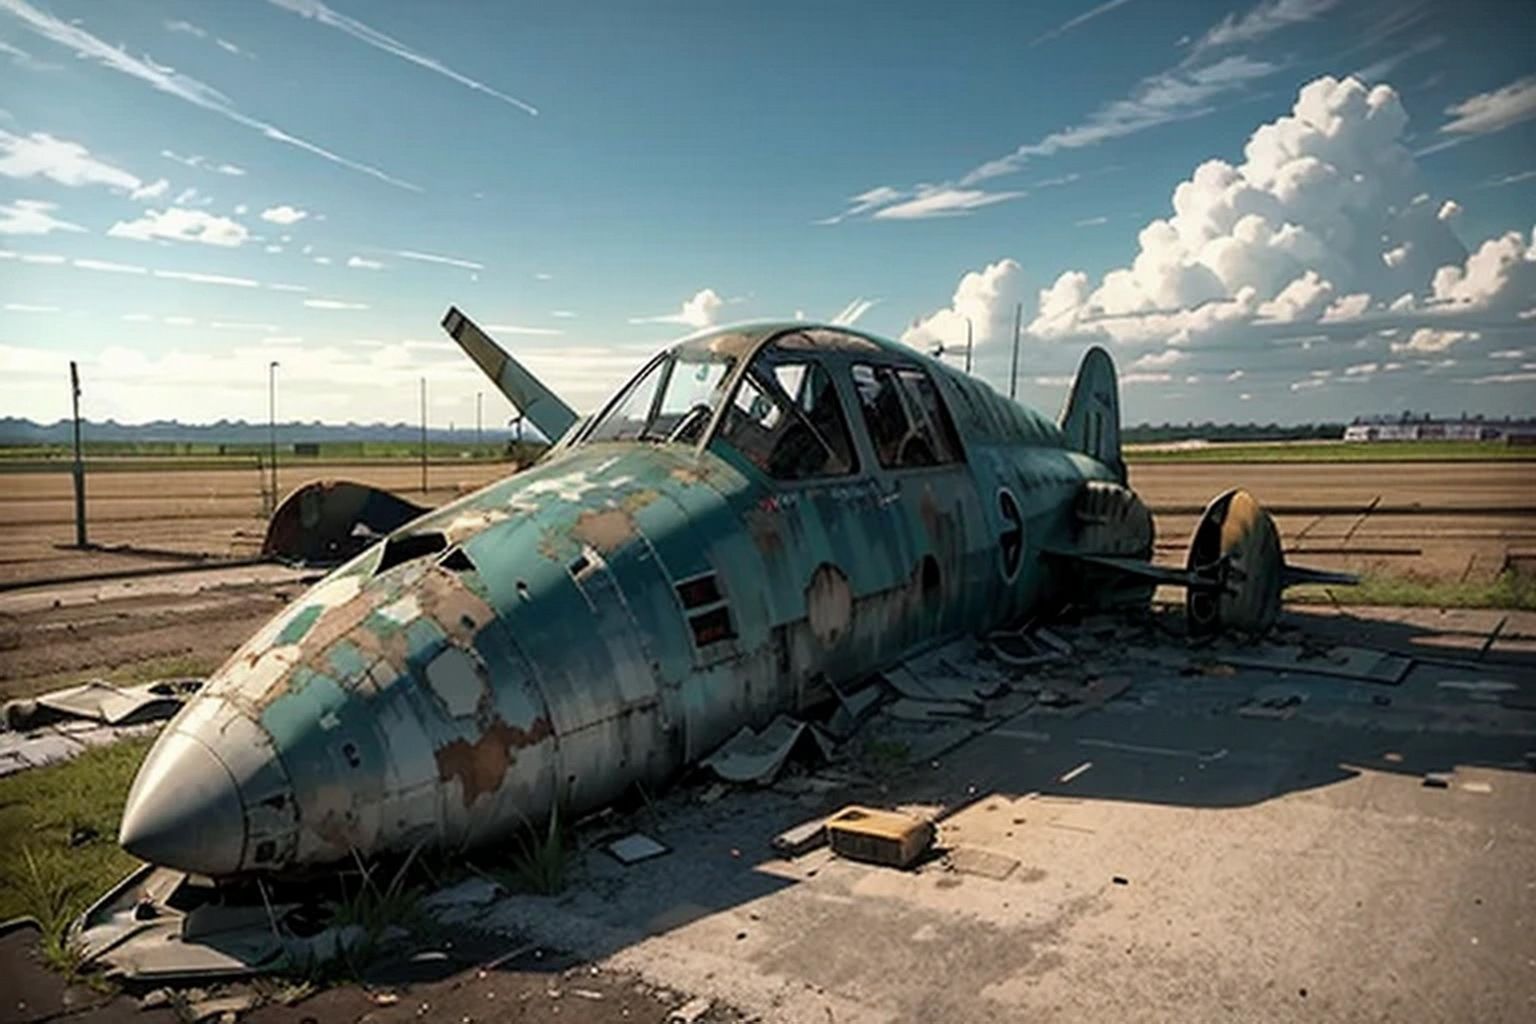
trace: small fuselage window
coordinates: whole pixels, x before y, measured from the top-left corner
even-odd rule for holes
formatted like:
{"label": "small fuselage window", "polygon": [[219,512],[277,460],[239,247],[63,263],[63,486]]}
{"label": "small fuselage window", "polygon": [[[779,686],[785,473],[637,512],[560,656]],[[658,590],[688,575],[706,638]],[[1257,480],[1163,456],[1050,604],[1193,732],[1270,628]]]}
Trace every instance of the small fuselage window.
{"label": "small fuselage window", "polygon": [[800,480],[847,475],[857,470],[848,428],[833,381],[825,366],[801,356],[789,357],[776,348],[769,348],[748,367],[726,412],[718,436],[771,477],[778,480]]}
{"label": "small fuselage window", "polygon": [[851,370],[864,420],[879,461],[885,468],[914,468],[962,461],[962,454],[952,422],[932,380],[920,367],[855,364]]}

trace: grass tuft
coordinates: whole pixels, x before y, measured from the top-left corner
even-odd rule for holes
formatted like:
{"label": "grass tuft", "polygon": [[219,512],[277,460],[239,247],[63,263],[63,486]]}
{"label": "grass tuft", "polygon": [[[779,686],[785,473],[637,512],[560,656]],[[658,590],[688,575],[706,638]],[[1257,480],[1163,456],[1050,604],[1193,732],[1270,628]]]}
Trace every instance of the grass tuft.
{"label": "grass tuft", "polygon": [[1515,610],[1536,610],[1536,576],[1506,570],[1492,580],[1460,582],[1412,574],[1392,575],[1368,574],[1362,576],[1359,585],[1341,587],[1310,585],[1297,587],[1286,592],[1286,600],[1293,603],[1461,608],[1485,608]]}
{"label": "grass tuft", "polygon": [[62,938],[63,928],[101,893],[135,868],[138,862],[115,844],[124,801],[135,773],[152,741],[145,738],[89,749],[71,761],[0,778],[0,920],[30,915],[44,926],[45,948],[51,936]]}
{"label": "grass tuft", "polygon": [[563,891],[569,874],[572,850],[561,824],[557,806],[552,809],[543,836],[531,823],[516,836],[516,847],[506,868],[490,873],[509,890],[529,892],[542,895],[553,895]]}

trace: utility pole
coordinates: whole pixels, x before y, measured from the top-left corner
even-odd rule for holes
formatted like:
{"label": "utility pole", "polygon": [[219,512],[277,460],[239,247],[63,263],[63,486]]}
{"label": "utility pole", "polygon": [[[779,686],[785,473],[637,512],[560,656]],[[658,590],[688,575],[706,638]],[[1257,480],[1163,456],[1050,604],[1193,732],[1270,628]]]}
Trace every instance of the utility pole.
{"label": "utility pole", "polygon": [[275,422],[275,371],[280,363],[272,360],[269,364],[269,461],[271,508],[275,511],[278,500],[277,448]]}
{"label": "utility pole", "polygon": [[1018,374],[1018,362],[1020,339],[1022,307],[1022,303],[1016,303],[1013,338],[1011,369],[1009,385],[1009,400],[1015,399]]}
{"label": "utility pole", "polygon": [[483,454],[481,450],[483,442],[482,429],[483,392],[477,391],[476,396],[476,453],[477,457]]}
{"label": "utility pole", "polygon": [[964,369],[967,374],[971,374],[972,366],[973,332],[971,319],[967,316],[966,320],[967,326],[967,341],[965,355]]}
{"label": "utility pole", "polygon": [[420,489],[424,495],[428,489],[427,422],[427,389],[426,380],[423,376],[420,380],[421,454],[421,482]]}
{"label": "utility pole", "polygon": [[88,546],[85,512],[85,486],[79,401],[81,393],[77,364],[73,359],[70,363],[70,373],[73,413],[73,479],[74,489],[76,546],[81,549]]}

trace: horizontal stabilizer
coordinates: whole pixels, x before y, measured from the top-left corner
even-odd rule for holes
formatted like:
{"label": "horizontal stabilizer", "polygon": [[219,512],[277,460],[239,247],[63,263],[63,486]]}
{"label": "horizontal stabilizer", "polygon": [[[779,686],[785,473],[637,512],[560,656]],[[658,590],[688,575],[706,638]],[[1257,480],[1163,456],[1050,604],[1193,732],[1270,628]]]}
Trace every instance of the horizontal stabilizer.
{"label": "horizontal stabilizer", "polygon": [[1048,554],[1073,560],[1084,564],[1108,569],[1149,582],[1198,589],[1218,589],[1219,583],[1183,569],[1159,566],[1140,558],[1082,553],[1069,550],[1049,550]]}
{"label": "horizontal stabilizer", "polygon": [[577,420],[577,414],[552,391],[455,307],[450,307],[442,322],[444,329],[474,361],[502,393],[537,430],[552,442],[561,439]]}
{"label": "horizontal stabilizer", "polygon": [[1286,564],[1284,568],[1282,586],[1287,587],[1304,584],[1335,585],[1351,586],[1359,584],[1359,576],[1350,573],[1321,570]]}

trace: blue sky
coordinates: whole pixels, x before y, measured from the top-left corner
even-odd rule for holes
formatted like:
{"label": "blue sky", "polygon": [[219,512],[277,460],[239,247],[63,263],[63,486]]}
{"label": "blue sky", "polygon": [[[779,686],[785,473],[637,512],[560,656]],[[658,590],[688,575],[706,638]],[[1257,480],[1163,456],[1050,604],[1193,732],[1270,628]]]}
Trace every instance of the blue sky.
{"label": "blue sky", "polygon": [[1020,395],[1052,412],[1085,345],[1109,343],[1124,376],[1127,419],[1297,421],[1395,409],[1530,413],[1536,393],[1536,59],[1516,25],[1530,19],[1521,3],[1340,3],[1333,0],[991,4],[437,4],[296,0],[96,4],[0,1],[0,412],[52,420],[68,410],[62,361],[81,359],[90,414],[127,420],[265,418],[267,361],[277,358],[284,419],[411,420],[419,375],[429,378],[433,422],[470,422],[480,379],[435,327],[448,303],[458,303],[580,407],[591,406],[666,340],[710,323],[769,317],[847,318],[925,349],[960,343],[969,318],[980,372],[1004,390],[1015,303],[1026,325]]}

